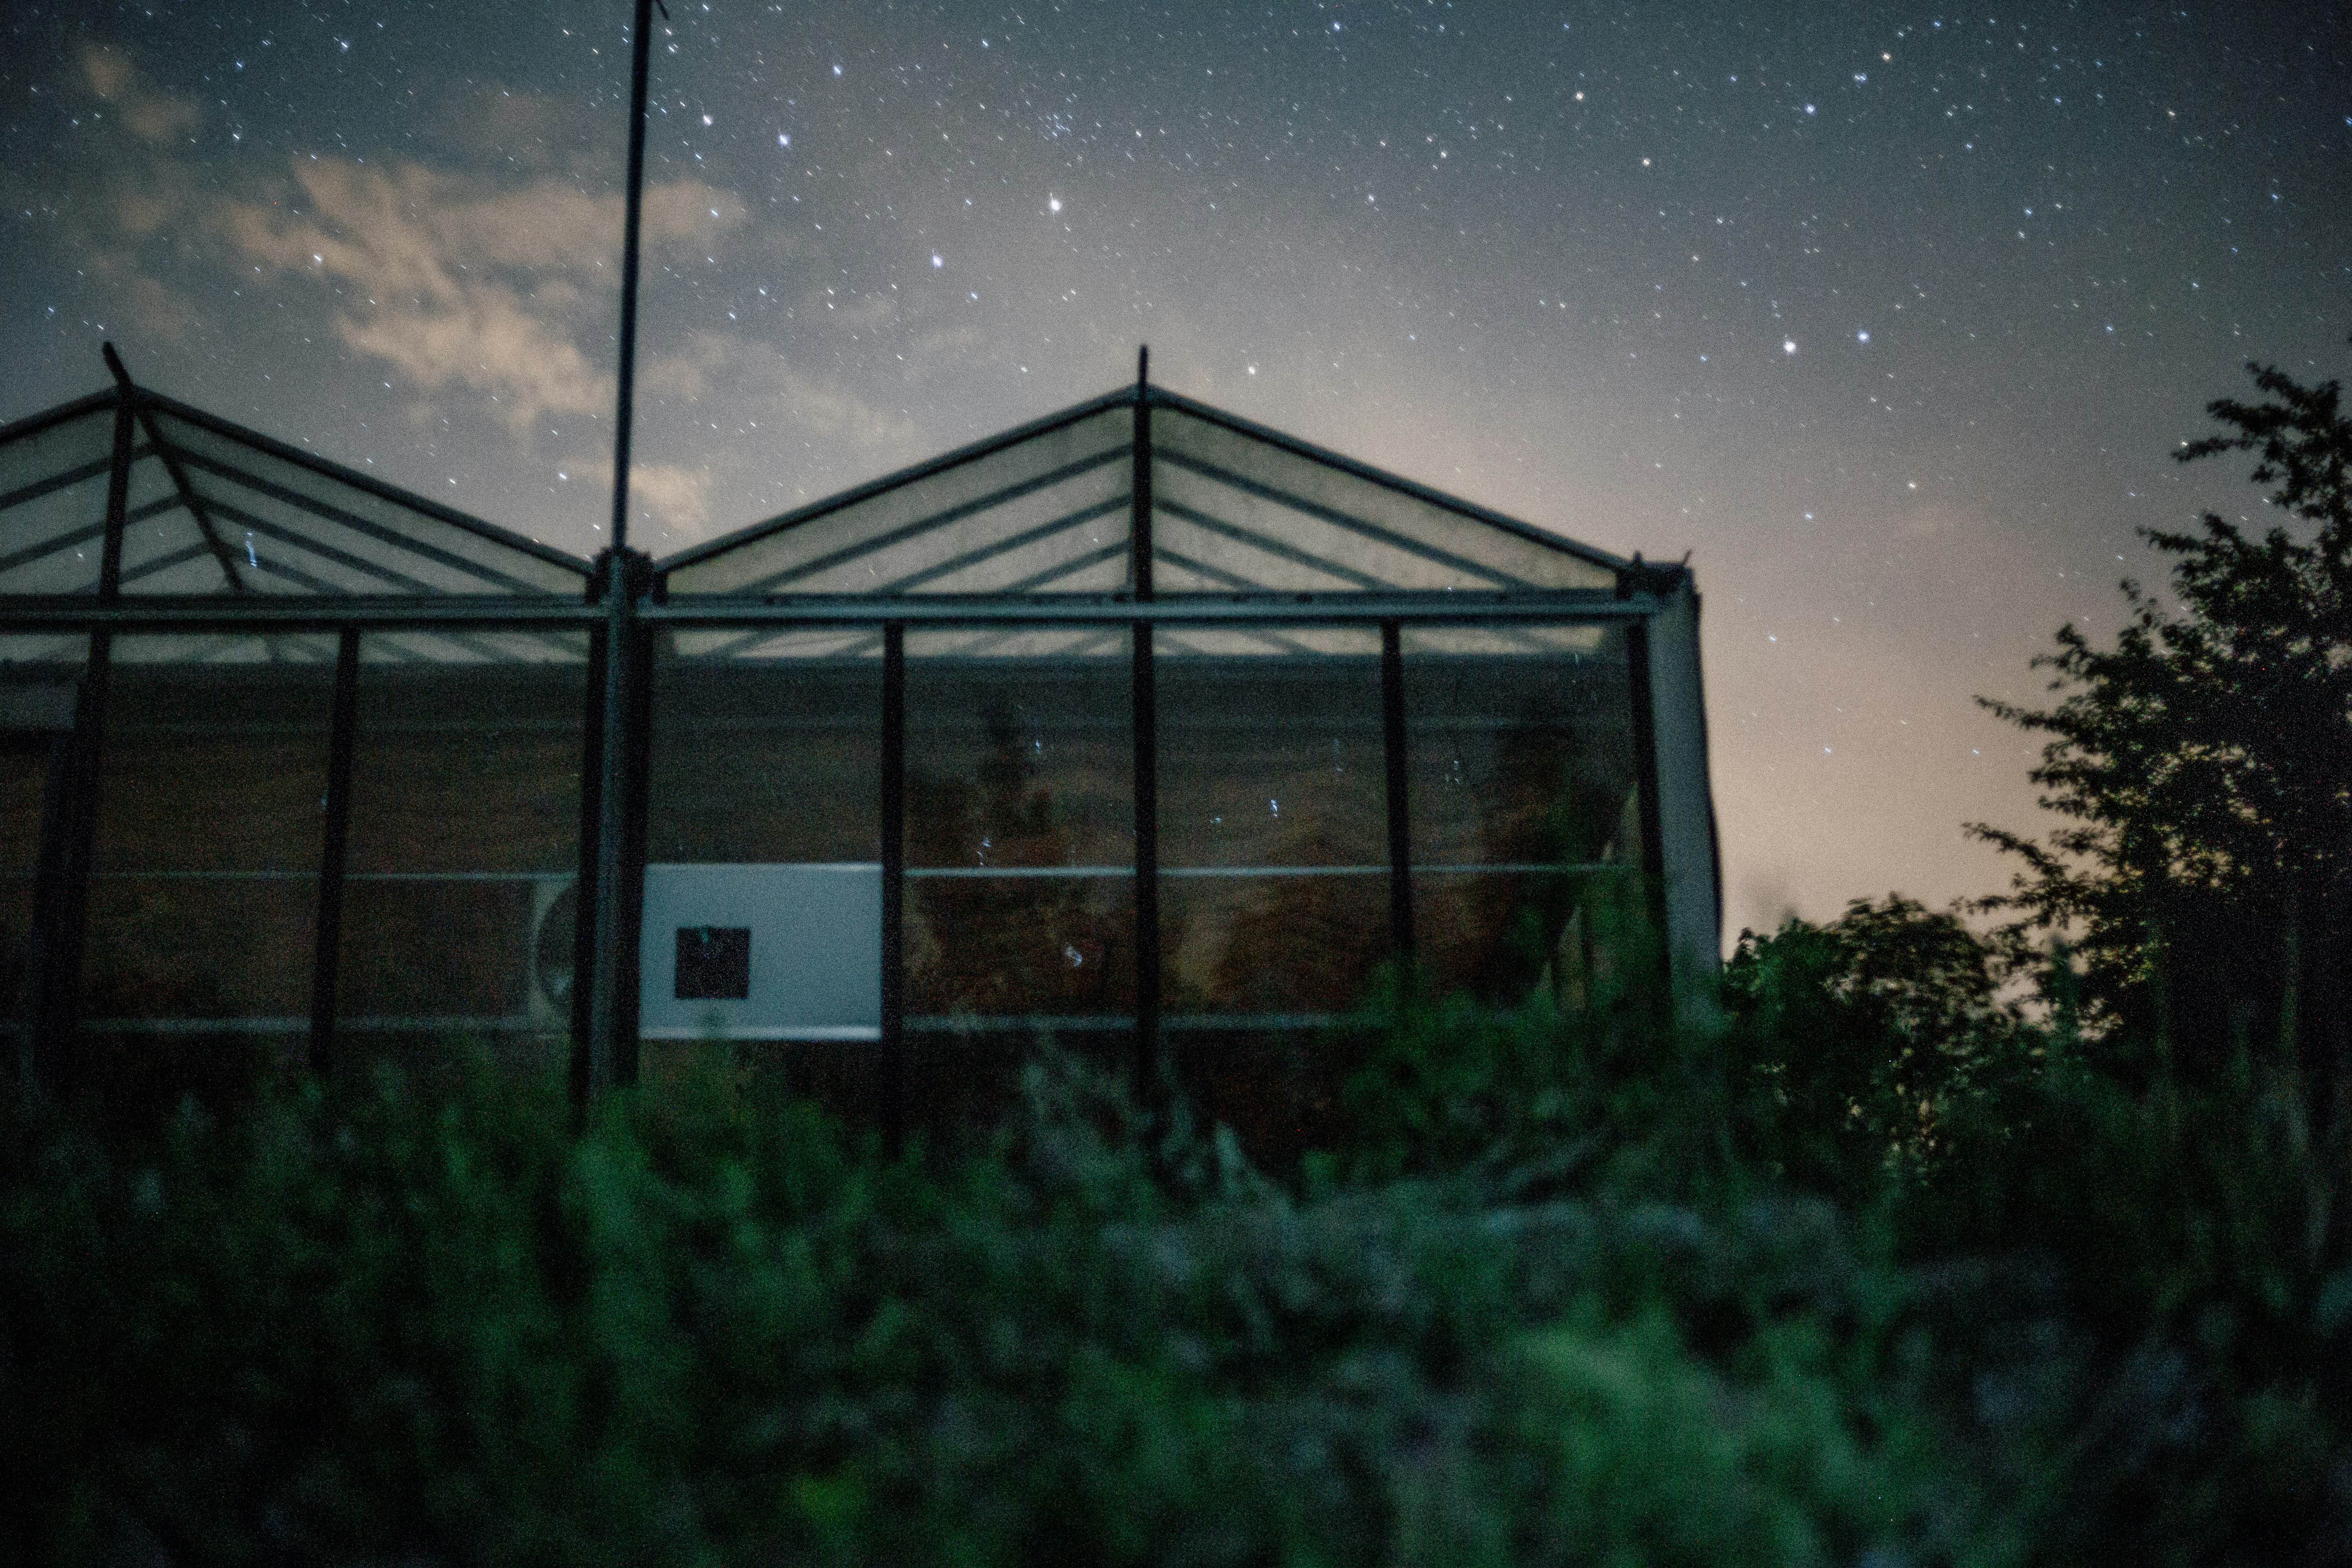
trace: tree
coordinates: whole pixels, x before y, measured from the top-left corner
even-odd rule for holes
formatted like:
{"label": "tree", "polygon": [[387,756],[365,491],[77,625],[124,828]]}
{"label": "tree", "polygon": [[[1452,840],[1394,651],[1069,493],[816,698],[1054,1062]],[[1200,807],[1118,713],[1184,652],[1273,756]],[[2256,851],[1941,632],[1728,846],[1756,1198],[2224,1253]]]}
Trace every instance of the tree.
{"label": "tree", "polygon": [[2081,960],[2084,1021],[2116,1068],[2210,1078],[2237,1049],[2278,1050],[2300,1068],[2325,1117],[2341,1098],[2347,1055],[2346,964],[2352,952],[2352,426],[2340,412],[2338,382],[2306,387],[2274,367],[2250,365],[2263,400],[2208,405],[2223,433],[2182,446],[2183,462],[2241,450],[2258,455],[2252,477],[2284,517],[2257,536],[2209,511],[2196,532],[2142,530],[2151,545],[2172,555],[2176,615],[2128,580],[2122,586],[2132,617],[2107,650],[2070,624],[2057,633],[2058,651],[2038,658],[2063,700],[2045,711],[1979,699],[1998,715],[2051,738],[2032,777],[2065,823],[2042,843],[1979,824],[1971,830],[2025,861],[2009,893],[1986,902],[2016,917],[2004,932],[2019,963],[2053,936],[2070,940]]}
{"label": "tree", "polygon": [[1761,1153],[1785,1175],[1859,1190],[1887,1171],[1924,1172],[1944,1154],[1951,1123],[2034,1070],[2039,1038],[2000,993],[1994,952],[1954,914],[1929,910],[1915,900],[1891,893],[1882,903],[1855,899],[1838,919],[1821,926],[1792,917],[1769,937],[1744,931],[1723,975],[1723,996],[1732,1025],[1724,1045],[1742,1092],[1764,1097],[1758,1126]]}

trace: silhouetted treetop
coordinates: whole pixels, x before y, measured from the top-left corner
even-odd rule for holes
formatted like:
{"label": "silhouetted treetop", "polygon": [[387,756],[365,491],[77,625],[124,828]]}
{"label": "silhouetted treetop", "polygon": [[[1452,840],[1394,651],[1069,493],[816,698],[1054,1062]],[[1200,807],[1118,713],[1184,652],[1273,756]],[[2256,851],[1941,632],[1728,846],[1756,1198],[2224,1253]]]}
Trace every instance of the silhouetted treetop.
{"label": "silhouetted treetop", "polygon": [[2257,534],[2209,510],[2195,531],[2143,529],[2149,544],[2177,558],[2170,575],[2177,614],[2128,580],[2122,586],[2131,617],[2107,649],[2070,623],[2037,665],[2053,669],[2058,705],[2044,710],[1981,700],[1996,714],[2051,737],[2032,776],[2063,823],[2042,843],[1980,824],[1972,830],[2025,861],[2009,893],[1987,903],[2015,917],[2006,934],[2020,963],[2041,940],[2061,934],[2080,944],[2086,1018],[2096,1030],[2209,1066],[2241,1047],[2277,1045],[2330,1083],[2346,1064],[2343,970],[2352,940],[2352,437],[2334,380],[2308,387],[2274,367],[2251,366],[2262,400],[2219,399],[2208,406],[2223,433],[2182,445],[2183,462],[2243,450],[2258,454],[2252,477],[2284,517]]}

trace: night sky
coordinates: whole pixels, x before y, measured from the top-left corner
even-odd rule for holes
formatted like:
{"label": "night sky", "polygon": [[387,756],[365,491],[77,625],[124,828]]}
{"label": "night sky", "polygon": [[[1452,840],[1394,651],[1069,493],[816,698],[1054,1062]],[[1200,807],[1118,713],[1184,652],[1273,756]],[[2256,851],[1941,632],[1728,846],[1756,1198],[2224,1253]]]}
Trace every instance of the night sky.
{"label": "night sky", "polygon": [[[2118,577],[2163,578],[2134,529],[2261,510],[2242,461],[2170,461],[2256,358],[2317,380],[2352,365],[2352,27],[2338,6],[1676,5],[1431,3],[946,5],[677,0],[656,46],[633,542],[661,554],[1129,381],[1139,342],[1170,387],[1617,552],[1691,560],[1699,585],[1730,932],[1896,888],[1935,902],[1996,889],[2008,871],[1963,821],[2036,829],[2028,739],[1978,710],[1975,694],[2034,700],[2055,626],[2119,625]],[[0,30],[0,419],[102,387],[105,337],[144,384],[585,555],[606,522],[628,59],[626,0],[575,4],[159,4],[9,6]]]}

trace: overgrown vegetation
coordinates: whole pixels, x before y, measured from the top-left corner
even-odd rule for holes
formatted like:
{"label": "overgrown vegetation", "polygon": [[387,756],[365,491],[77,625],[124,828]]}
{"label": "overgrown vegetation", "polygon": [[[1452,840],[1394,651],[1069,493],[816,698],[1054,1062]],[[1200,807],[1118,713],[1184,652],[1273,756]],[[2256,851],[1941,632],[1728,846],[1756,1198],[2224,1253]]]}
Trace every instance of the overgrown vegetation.
{"label": "overgrown vegetation", "polygon": [[[11,1095],[0,1144],[0,1552],[21,1562],[1612,1563],[2352,1563],[2352,1188],[2336,996],[2311,966],[2335,939],[2329,808],[2302,752],[2200,696],[2201,786],[2168,773],[2126,787],[2168,742],[2117,739],[2166,708],[2146,693],[2242,679],[2335,681],[2335,658],[2219,630],[2220,587],[2176,637],[2146,605],[2116,656],[2062,637],[2060,706],[2043,777],[2080,832],[2030,852],[2002,932],[1894,897],[1740,942],[1716,1031],[1676,1034],[1637,988],[1506,1007],[1391,982],[1331,1048],[1348,1062],[1328,1144],[1277,1181],[1175,1100],[1155,1118],[1076,1060],[1041,1057],[992,1142],[887,1150],[723,1053],[572,1125],[560,1085],[472,1066],[428,1085],[385,1068],[337,1080],[107,1081],[79,1097]],[[2290,442],[2263,458],[2342,532],[2343,462],[2319,501],[2310,452],[2347,447],[2334,393],[2265,375],[2283,416],[2217,405],[2225,423]],[[2337,571],[2321,545],[2234,541],[2208,530],[2183,572]],[[2272,705],[2324,732],[2347,716],[2299,685]],[[2291,805],[2312,844],[2255,830]]]}

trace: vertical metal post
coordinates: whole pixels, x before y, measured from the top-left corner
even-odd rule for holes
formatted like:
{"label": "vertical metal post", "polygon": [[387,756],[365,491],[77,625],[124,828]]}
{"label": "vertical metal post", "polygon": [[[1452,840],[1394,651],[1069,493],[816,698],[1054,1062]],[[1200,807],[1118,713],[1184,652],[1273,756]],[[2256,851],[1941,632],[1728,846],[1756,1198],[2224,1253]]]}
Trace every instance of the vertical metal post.
{"label": "vertical metal post", "polygon": [[623,260],[610,547],[601,561],[607,615],[603,635],[602,689],[593,693],[595,805],[593,874],[584,874],[576,907],[585,931],[575,951],[586,957],[585,970],[575,969],[575,985],[585,993],[584,1006],[575,1006],[574,1095],[579,1103],[636,1078],[638,925],[642,911],[643,789],[646,736],[643,733],[649,658],[634,613],[641,558],[627,549],[627,537],[652,0],[636,0],[632,34],[632,81]]}
{"label": "vertical metal post", "polygon": [[591,1098],[636,1077],[638,937],[641,914],[649,651],[635,606],[648,564],[636,552],[614,549],[599,558],[606,610],[596,765],[597,810],[593,887],[580,907],[593,927],[589,952],[585,1092]]}
{"label": "vertical metal post", "polygon": [[[590,1100],[594,1057],[591,1000],[597,947],[596,922],[600,826],[602,823],[603,773],[606,674],[609,665],[606,626],[593,626],[588,633],[589,647],[584,685],[578,867],[573,897],[574,940],[572,994],[570,1088],[575,1111],[583,1114]],[[592,579],[591,603],[603,588]]]}
{"label": "vertical metal post", "polygon": [[51,960],[53,915],[60,900],[76,752],[74,731],[67,730],[51,736],[43,794],[43,811],[34,898],[34,918],[27,938],[16,1026],[16,1073],[21,1089],[35,1094],[43,1087],[38,1064],[47,992],[44,977]]}
{"label": "vertical metal post", "polygon": [[[120,379],[114,422],[107,511],[102,544],[98,591],[100,602],[110,604],[120,598],[123,538],[127,525],[127,500],[135,434],[135,393],[129,385],[126,373]],[[119,359],[110,357],[110,366],[119,368]]]}
{"label": "vertical metal post", "polygon": [[[1661,957],[1664,954],[1667,934],[1663,833],[1654,689],[1650,659],[1650,638],[1647,622],[1636,620],[1627,629],[1625,639],[1642,842],[1641,850],[1645,911],[1651,921]],[[1667,977],[1663,972],[1657,978],[1663,984]]]}
{"label": "vertical metal post", "polygon": [[1132,446],[1130,532],[1130,580],[1136,602],[1146,603],[1153,598],[1153,505],[1150,389],[1148,380],[1149,345],[1139,348]]}
{"label": "vertical metal post", "polygon": [[360,661],[360,633],[347,626],[341,632],[331,713],[329,766],[318,892],[309,1050],[310,1070],[323,1079],[332,1070],[341,921],[355,742],[356,700]]}
{"label": "vertical metal post", "polygon": [[903,624],[885,624],[880,763],[881,891],[880,969],[880,1053],[882,1109],[889,1147],[894,1154],[903,1146],[908,1073],[904,1032],[904,988],[905,658]]}
{"label": "vertical metal post", "polygon": [[1132,668],[1135,830],[1136,1029],[1134,1068],[1138,1096],[1149,1102],[1159,1047],[1161,973],[1157,829],[1156,723],[1156,673],[1153,652],[1153,627],[1140,620],[1133,626]]}
{"label": "vertical metal post", "polygon": [[1381,676],[1392,953],[1401,964],[1411,963],[1414,949],[1410,857],[1409,779],[1400,624],[1392,618],[1381,623]]}
{"label": "vertical metal post", "polygon": [[53,888],[54,904],[37,918],[47,948],[41,968],[35,1037],[36,1071],[51,1079],[79,1020],[80,973],[85,946],[89,885],[93,866],[100,764],[110,673],[111,632],[93,631],[78,694],[67,776],[63,836]]}
{"label": "vertical metal post", "polygon": [[[1152,623],[1140,617],[1133,624],[1131,662],[1135,882],[1136,1029],[1133,1063],[1134,1087],[1139,1101],[1150,1103],[1159,1048],[1161,973],[1157,841],[1156,689]],[[1152,455],[1147,347],[1139,348],[1134,417],[1130,533],[1130,578],[1138,605],[1152,599]]]}
{"label": "vertical metal post", "polygon": [[[20,1053],[25,1074],[37,1082],[52,1080],[78,1019],[80,972],[85,942],[89,881],[93,859],[100,764],[110,670],[111,633],[102,629],[91,632],[76,700],[74,725],[53,765],[54,811],[45,805],[45,830],[26,978]],[[118,384],[98,591],[100,604],[111,605],[120,600],[121,559],[137,413],[137,392],[110,345],[105,345],[107,362]]]}
{"label": "vertical metal post", "polygon": [[615,451],[610,546],[617,552],[627,545],[628,500],[632,450],[635,331],[639,288],[646,127],[648,89],[650,26],[653,0],[636,0],[632,37],[632,85],[619,336]]}

